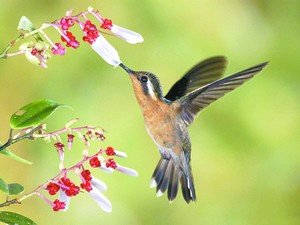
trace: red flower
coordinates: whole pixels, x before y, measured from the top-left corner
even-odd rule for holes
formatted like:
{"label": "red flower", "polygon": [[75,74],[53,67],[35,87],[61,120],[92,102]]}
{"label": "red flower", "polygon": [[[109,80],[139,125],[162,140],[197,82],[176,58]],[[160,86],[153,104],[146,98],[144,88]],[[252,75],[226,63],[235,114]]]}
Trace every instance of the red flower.
{"label": "red flower", "polygon": [[84,179],[83,181],[80,185],[81,188],[87,190],[85,191],[89,192],[93,189],[91,185],[91,181],[92,179],[91,174],[89,170],[83,170],[81,173],[82,178]]}
{"label": "red flower", "polygon": [[111,158],[107,160],[106,165],[107,168],[113,168],[113,169],[117,168],[117,166],[114,160],[114,159]]}
{"label": "red flower", "polygon": [[107,156],[111,156],[116,155],[115,150],[114,152],[114,148],[109,146],[108,148],[107,146],[107,150],[106,148],[105,152]]}
{"label": "red flower", "polygon": [[102,24],[101,27],[101,28],[105,29],[110,30],[113,24],[112,25],[112,20],[106,19],[104,19]]}
{"label": "red flower", "polygon": [[84,26],[83,31],[85,35],[83,38],[84,41],[89,43],[90,44],[94,43],[97,38],[99,35],[99,33],[95,25],[90,22],[92,21],[88,20],[87,20]]}
{"label": "red flower", "polygon": [[60,190],[60,186],[54,183],[51,182],[47,185],[46,190],[48,190],[48,191],[50,195],[54,195]]}
{"label": "red flower", "polygon": [[101,164],[101,163],[97,157],[93,157],[95,158],[90,159],[89,164],[90,162],[91,167],[96,168],[100,166]]}
{"label": "red flower", "polygon": [[81,183],[80,186],[81,188],[87,190],[85,191],[89,192],[94,189],[92,188],[91,183],[86,181],[86,182]]}
{"label": "red flower", "polygon": [[65,186],[67,186],[61,189],[66,193],[67,196],[71,197],[77,195],[79,192],[80,188],[77,186],[72,182],[71,182],[69,178],[63,178],[65,177],[61,178],[60,182]]}
{"label": "red flower", "polygon": [[66,53],[66,49],[59,43],[57,43],[56,42],[55,47],[54,46],[51,50],[53,54],[60,55],[64,55]]}
{"label": "red flower", "polygon": [[67,43],[66,46],[69,47],[73,47],[74,49],[78,48],[80,44],[76,39],[71,32],[67,31],[65,32],[67,33],[65,33],[69,40],[66,40],[62,35],[61,38],[62,41]]}
{"label": "red flower", "polygon": [[83,170],[81,173],[81,175],[84,179],[86,181],[91,181],[92,179],[91,174],[89,170]]}
{"label": "red flower", "polygon": [[63,144],[60,142],[56,142],[54,145],[54,147],[58,150],[62,150],[63,152],[64,148],[64,144]]}
{"label": "red flower", "polygon": [[67,30],[74,25],[74,20],[72,18],[64,17],[60,20],[59,24],[60,23],[62,30]]}
{"label": "red flower", "polygon": [[68,148],[71,149],[72,147],[73,140],[75,136],[73,134],[69,134],[67,135],[68,139]]}
{"label": "red flower", "polygon": [[53,202],[53,210],[56,211],[63,210],[65,207],[65,202],[62,202],[57,199]]}

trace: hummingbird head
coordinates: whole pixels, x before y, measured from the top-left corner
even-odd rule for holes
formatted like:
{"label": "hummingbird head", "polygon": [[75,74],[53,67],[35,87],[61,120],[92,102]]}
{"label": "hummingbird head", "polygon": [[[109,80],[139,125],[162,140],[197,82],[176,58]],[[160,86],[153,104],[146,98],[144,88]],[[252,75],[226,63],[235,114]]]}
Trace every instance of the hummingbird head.
{"label": "hummingbird head", "polygon": [[134,90],[136,96],[139,101],[147,100],[151,99],[155,100],[156,99],[160,99],[163,97],[160,82],[157,76],[152,73],[148,72],[140,71],[134,71],[130,69],[123,64],[121,62],[120,66],[129,74],[130,79],[131,79]]}

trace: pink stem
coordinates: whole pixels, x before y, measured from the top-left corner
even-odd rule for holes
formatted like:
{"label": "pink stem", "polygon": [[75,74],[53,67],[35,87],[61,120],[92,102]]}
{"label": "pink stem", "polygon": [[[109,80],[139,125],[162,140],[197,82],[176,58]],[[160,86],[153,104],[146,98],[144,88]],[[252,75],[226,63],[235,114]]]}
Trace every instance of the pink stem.
{"label": "pink stem", "polygon": [[49,204],[52,206],[54,206],[56,205],[47,198],[45,196],[38,192],[35,193]]}

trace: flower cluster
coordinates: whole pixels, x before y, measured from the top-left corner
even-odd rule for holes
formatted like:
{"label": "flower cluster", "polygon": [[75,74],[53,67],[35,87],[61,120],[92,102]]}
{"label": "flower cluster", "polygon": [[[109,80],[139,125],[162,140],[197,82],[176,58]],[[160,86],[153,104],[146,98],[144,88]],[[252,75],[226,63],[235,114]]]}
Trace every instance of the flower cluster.
{"label": "flower cluster", "polygon": [[84,25],[83,31],[85,35],[83,38],[83,40],[89,43],[89,44],[93,44],[99,35],[99,33],[97,27],[93,24],[92,24],[90,20],[87,20]]}
{"label": "flower cluster", "polygon": [[[101,208],[105,211],[110,212],[112,208],[111,204],[107,198],[100,192],[107,191],[107,186],[103,182],[96,178],[92,176],[91,170],[85,169],[83,164],[88,161],[91,167],[94,168],[104,169],[106,172],[110,172],[115,169],[126,174],[133,176],[137,176],[137,172],[131,169],[117,164],[113,158],[106,159],[101,155],[105,154],[107,156],[118,156],[122,157],[126,156],[126,154],[115,150],[111,147],[107,147],[106,150],[99,149],[98,153],[94,155],[90,156],[84,156],[84,159],[72,167],[67,169],[65,168],[61,171],[59,175],[49,181],[47,185],[43,188],[48,191],[49,195],[56,195],[59,191],[59,198],[52,202],[44,196],[43,197],[53,208],[54,211],[65,210],[68,208],[70,202],[70,198],[75,196],[80,193],[80,190],[88,192],[96,201]],[[80,179],[81,183],[77,185],[72,181],[68,175],[72,170]]]}
{"label": "flower cluster", "polygon": [[68,17],[65,17],[61,18],[61,19],[59,23],[61,25],[61,29],[63,30],[67,30],[75,24],[73,23],[75,23],[73,18]]}
{"label": "flower cluster", "polygon": [[[69,31],[66,31],[64,35],[65,36],[61,36],[61,40],[64,42],[66,42],[66,46],[68,47],[71,47],[75,49],[79,47],[80,44],[79,41],[77,41],[75,36]],[[56,43],[54,47],[53,46],[52,51],[53,53],[56,49],[56,47],[61,43]]]}
{"label": "flower cluster", "polygon": [[65,202],[62,202],[57,199],[53,202],[53,210],[56,211],[63,210],[65,207]]}
{"label": "flower cluster", "polygon": [[[109,212],[113,209],[110,201],[101,193],[107,190],[106,184],[92,175],[94,169],[100,169],[106,172],[110,173],[116,170],[131,176],[136,176],[139,174],[134,170],[117,164],[114,157],[127,157],[126,153],[115,150],[113,147],[109,146],[105,149],[99,147],[96,153],[92,155],[89,154],[89,141],[102,141],[105,139],[104,130],[94,127],[88,126],[76,127],[74,128],[70,125],[79,120],[71,120],[63,129],[49,133],[41,131],[33,137],[44,138],[49,141],[52,137],[55,141],[54,146],[58,153],[60,160],[60,168],[61,170],[59,174],[47,182],[34,192],[51,205],[54,211],[58,211],[67,210],[69,206],[71,198],[82,192],[87,192],[97,203],[104,211]],[[71,149],[74,139],[77,138],[81,140],[85,147],[83,151],[83,158],[78,163],[66,169],[63,164],[64,159],[65,143],[64,145],[60,134],[68,132],[65,139],[67,140],[69,149]],[[60,195],[53,201],[49,200],[47,197],[40,193],[42,189],[46,190],[50,196]],[[87,165],[91,167],[91,169],[86,169]],[[76,182],[76,176],[78,177]]]}
{"label": "flower cluster", "polygon": [[[38,29],[33,29],[33,24],[28,18],[22,17],[19,24],[19,30],[26,31],[28,33],[23,34],[23,38],[30,36],[33,36],[37,43],[29,42],[25,43],[19,47],[19,52],[8,54],[8,50],[14,45],[10,45],[1,53],[0,58],[4,58],[15,55],[25,53],[26,58],[32,63],[46,68],[47,67],[46,63],[50,56],[48,52],[50,44],[52,54],[61,56],[66,54],[66,49],[63,45],[76,49],[80,46],[80,43],[76,37],[71,31],[72,27],[77,24],[79,25],[82,31],[83,35],[82,37],[83,41],[89,43],[94,51],[104,59],[108,63],[116,67],[121,63],[118,53],[115,49],[102,35],[109,31],[115,36],[122,39],[131,44],[143,42],[143,37],[138,33],[116,25],[109,19],[102,17],[98,11],[90,7],[87,10],[76,15],[72,15],[73,11],[68,11],[64,17],[51,23],[45,23]],[[60,35],[62,43],[58,42],[53,42],[44,31],[45,29],[51,27],[57,30]],[[90,19],[87,18],[88,15],[92,15],[99,25],[92,23]],[[17,38],[15,42],[20,41]],[[46,39],[44,41],[42,37]]]}
{"label": "flower cluster", "polygon": [[40,66],[46,68],[47,66],[46,64],[48,59],[52,57],[51,56],[48,52],[49,46],[47,43],[43,42],[40,41],[35,43],[31,41],[29,42],[24,43],[19,47],[20,51],[24,52],[25,55],[28,61],[32,63]]}

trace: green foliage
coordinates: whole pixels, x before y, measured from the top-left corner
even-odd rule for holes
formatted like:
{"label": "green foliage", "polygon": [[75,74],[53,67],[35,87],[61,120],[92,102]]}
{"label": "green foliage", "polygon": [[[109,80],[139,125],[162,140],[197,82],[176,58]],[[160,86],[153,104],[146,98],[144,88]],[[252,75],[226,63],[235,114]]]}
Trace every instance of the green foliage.
{"label": "green foliage", "polygon": [[11,116],[10,123],[11,128],[14,129],[20,129],[28,127],[35,126],[39,125],[42,121],[46,119],[54,113],[58,108],[63,107],[69,107],[66,105],[60,104],[52,100],[47,99],[43,99],[31,103],[26,105],[21,108]]}
{"label": "green foliage", "polygon": [[5,193],[9,196],[12,196],[20,194],[24,191],[24,187],[20,184],[16,183],[7,184],[4,180],[0,178],[0,191],[4,192]]}
{"label": "green foliage", "polygon": [[[2,149],[4,150],[0,151],[0,153],[9,157],[22,163],[24,163],[30,165],[33,163],[31,162],[26,160],[18,156],[7,149]],[[0,142],[0,146],[1,146],[4,144]]]}
{"label": "green foliage", "polygon": [[36,225],[36,223],[30,219],[26,217],[16,213],[5,211],[1,211],[0,214],[0,221],[9,225]]}
{"label": "green foliage", "polygon": [[8,186],[4,180],[0,178],[0,191],[1,191],[8,194],[9,190],[8,191]]}
{"label": "green foliage", "polygon": [[35,30],[35,28],[33,24],[26,16],[22,16],[19,22],[18,27],[17,29],[20,30],[22,30],[30,32]]}
{"label": "green foliage", "polygon": [[10,196],[18,195],[19,194],[23,193],[24,189],[25,188],[21,185],[17,183],[10,183],[12,184],[8,184],[8,191]]}
{"label": "green foliage", "polygon": [[[17,28],[18,30],[22,30],[26,31],[31,32],[35,30],[36,30],[36,29],[31,21],[32,20],[29,20],[26,16],[22,16],[20,20]],[[39,41],[43,41],[43,39],[41,37],[38,33],[36,33],[33,35],[36,40]]]}

